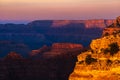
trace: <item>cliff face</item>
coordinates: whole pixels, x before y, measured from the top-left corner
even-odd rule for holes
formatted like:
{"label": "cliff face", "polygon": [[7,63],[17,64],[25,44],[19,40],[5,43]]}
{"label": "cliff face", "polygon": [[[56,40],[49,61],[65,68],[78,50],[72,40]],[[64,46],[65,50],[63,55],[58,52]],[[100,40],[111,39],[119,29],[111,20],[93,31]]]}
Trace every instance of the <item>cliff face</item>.
{"label": "cliff face", "polygon": [[[117,32],[110,34],[109,34],[106,36],[102,36],[101,38],[93,40],[92,41],[90,45],[91,50],[90,48],[88,51],[83,52],[79,55],[77,56],[78,62],[77,60],[76,65],[73,72],[72,73],[71,75],[70,73],[69,80],[104,80],[102,79],[107,80],[119,80],[120,78],[120,58],[119,60],[120,56],[120,33],[118,29]],[[113,28],[117,27],[115,26],[113,27],[111,28]]]}
{"label": "cliff face", "polygon": [[93,27],[101,28],[105,28],[107,26],[112,24],[114,20],[108,20],[100,19],[98,20],[59,20],[53,21],[52,26],[53,27],[58,27],[65,26],[72,23],[76,24],[81,23],[83,23],[84,24],[86,28],[95,28]]}

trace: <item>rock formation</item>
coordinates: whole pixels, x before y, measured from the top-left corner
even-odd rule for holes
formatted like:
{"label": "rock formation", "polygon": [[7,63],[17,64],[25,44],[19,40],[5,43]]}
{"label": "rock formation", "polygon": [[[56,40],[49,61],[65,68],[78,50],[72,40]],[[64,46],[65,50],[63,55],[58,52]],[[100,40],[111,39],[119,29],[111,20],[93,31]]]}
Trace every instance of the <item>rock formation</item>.
{"label": "rock formation", "polygon": [[70,54],[72,53],[70,52],[79,51],[83,49],[83,46],[81,44],[67,43],[54,43],[52,46],[51,50],[48,52],[43,53],[43,55],[45,58],[49,58],[53,57],[60,56],[68,54],[72,55],[76,55],[77,54],[72,54],[74,53]]}
{"label": "rock formation", "polygon": [[98,39],[92,40],[91,44],[90,45],[90,46],[92,50],[98,52],[96,53],[101,53],[102,50],[110,47],[108,46],[113,43],[117,43],[119,47],[120,45],[120,32],[119,34],[115,35],[117,34],[113,35],[111,35],[103,37]]}
{"label": "rock formation", "polygon": [[113,24],[112,24],[109,26],[107,27],[120,27],[120,16],[118,17],[117,17]]}
{"label": "rock formation", "polygon": [[8,53],[8,55],[3,59],[9,59],[7,60],[14,59],[12,60],[16,59],[14,60],[19,59],[23,59],[23,57],[19,54],[15,52],[12,52]]}
{"label": "rock formation", "polygon": [[117,17],[113,24],[112,24],[103,30],[103,32],[102,36],[105,36],[111,34],[115,34],[120,32],[120,16],[118,17]]}
{"label": "rock formation", "polygon": [[51,49],[47,46],[45,45],[39,49],[35,50],[33,50],[31,51],[30,56],[34,56],[38,54],[41,54],[45,52],[47,52]]}
{"label": "rock formation", "polygon": [[68,53],[71,52],[81,50],[83,49],[83,46],[81,44],[67,43],[53,43],[51,47],[44,46],[41,48],[37,50],[31,50],[33,51],[29,54],[32,56],[36,56],[40,55],[45,58],[50,58],[63,55]]}
{"label": "rock formation", "polygon": [[[114,34],[110,34],[106,36],[102,36],[101,38],[93,40],[92,41],[90,45],[90,49],[87,51],[83,52],[77,56],[78,60],[76,63],[76,65],[73,72],[70,74],[69,79],[70,80],[104,80],[102,79],[107,80],[119,80],[120,78],[120,58],[119,60],[120,56],[120,33],[119,31]],[[119,28],[118,23],[119,23],[117,19],[119,18],[116,19],[117,23],[113,23],[118,26]],[[112,28],[111,26],[111,29],[115,27],[117,26],[113,26]]]}
{"label": "rock formation", "polygon": [[107,26],[112,24],[114,20],[110,20],[98,19],[94,19],[90,20],[57,20],[53,21],[52,26],[50,26],[55,28],[58,27],[63,27],[69,24],[74,23],[74,24],[83,23],[85,26],[85,28],[95,28],[93,27],[101,28],[105,28]]}

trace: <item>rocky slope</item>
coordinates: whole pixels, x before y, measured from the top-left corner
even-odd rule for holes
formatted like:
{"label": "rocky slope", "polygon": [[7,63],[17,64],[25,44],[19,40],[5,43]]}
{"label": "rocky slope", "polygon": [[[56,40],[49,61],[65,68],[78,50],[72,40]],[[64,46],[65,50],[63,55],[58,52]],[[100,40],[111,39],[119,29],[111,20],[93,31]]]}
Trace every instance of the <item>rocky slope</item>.
{"label": "rocky slope", "polygon": [[[114,29],[111,34],[105,35],[98,39],[92,40],[91,44],[90,45],[91,50],[90,48],[88,51],[83,52],[77,56],[78,60],[76,63],[76,65],[73,72],[70,74],[69,79],[70,80],[104,80],[102,79],[107,80],[119,80],[120,78],[120,58],[119,60],[120,56],[120,34],[119,29],[114,32]],[[116,24],[118,29],[119,28],[120,28],[119,24],[118,19],[120,19],[120,18],[119,16],[113,24]],[[116,26],[112,26],[111,29],[112,29],[116,28]]]}

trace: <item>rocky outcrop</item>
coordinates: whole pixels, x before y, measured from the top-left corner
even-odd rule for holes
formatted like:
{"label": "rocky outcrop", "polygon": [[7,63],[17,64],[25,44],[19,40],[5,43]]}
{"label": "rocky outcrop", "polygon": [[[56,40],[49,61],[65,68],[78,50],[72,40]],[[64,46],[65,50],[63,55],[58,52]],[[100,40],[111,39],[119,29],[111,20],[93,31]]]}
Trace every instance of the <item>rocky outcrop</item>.
{"label": "rocky outcrop", "polygon": [[111,35],[103,37],[98,39],[92,40],[91,44],[90,45],[90,46],[92,50],[98,52],[96,53],[101,53],[102,50],[108,48],[110,44],[115,43],[116,42],[120,48],[120,33],[116,35]]}
{"label": "rocky outcrop", "polygon": [[107,36],[113,34],[119,33],[120,32],[120,28],[115,27],[113,28],[105,28],[103,31],[102,37],[103,36]]}
{"label": "rocky outcrop", "polygon": [[120,78],[120,58],[119,60],[120,56],[120,32],[118,32],[114,34],[110,34],[106,36],[102,36],[101,38],[93,40],[92,41],[90,45],[90,49],[84,52],[83,52],[77,56],[78,62],[77,60],[76,65],[73,72],[70,74],[69,79],[70,80],[104,80],[102,79],[107,80],[119,80]]}
{"label": "rocky outcrop", "polygon": [[102,36],[105,36],[118,33],[120,32],[120,16],[115,19],[117,20],[114,20],[113,24],[112,24],[103,30],[103,32]]}
{"label": "rocky outcrop", "polygon": [[120,16],[115,19],[117,20],[114,20],[114,23],[107,27],[113,27],[111,28],[116,27],[120,27]]}

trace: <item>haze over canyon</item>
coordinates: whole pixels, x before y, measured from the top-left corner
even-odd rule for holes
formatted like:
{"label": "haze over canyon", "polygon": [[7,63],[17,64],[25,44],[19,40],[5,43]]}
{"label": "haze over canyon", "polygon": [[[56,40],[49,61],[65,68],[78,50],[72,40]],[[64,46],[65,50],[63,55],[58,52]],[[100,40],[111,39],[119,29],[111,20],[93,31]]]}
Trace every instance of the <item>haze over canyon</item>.
{"label": "haze over canyon", "polygon": [[4,55],[12,51],[14,51],[22,54],[25,56],[27,56],[30,51],[34,49],[37,49],[43,46],[44,45],[50,46],[54,43],[61,42],[75,43],[79,43],[87,47],[92,39],[99,37],[101,35],[102,31],[105,27],[106,26],[111,24],[114,20],[106,20],[103,19],[99,20],[38,20],[30,22],[27,24],[16,24],[10,23],[4,24],[0,24],[0,42],[1,48],[0,46],[1,55],[0,55],[1,57],[6,56]]}

